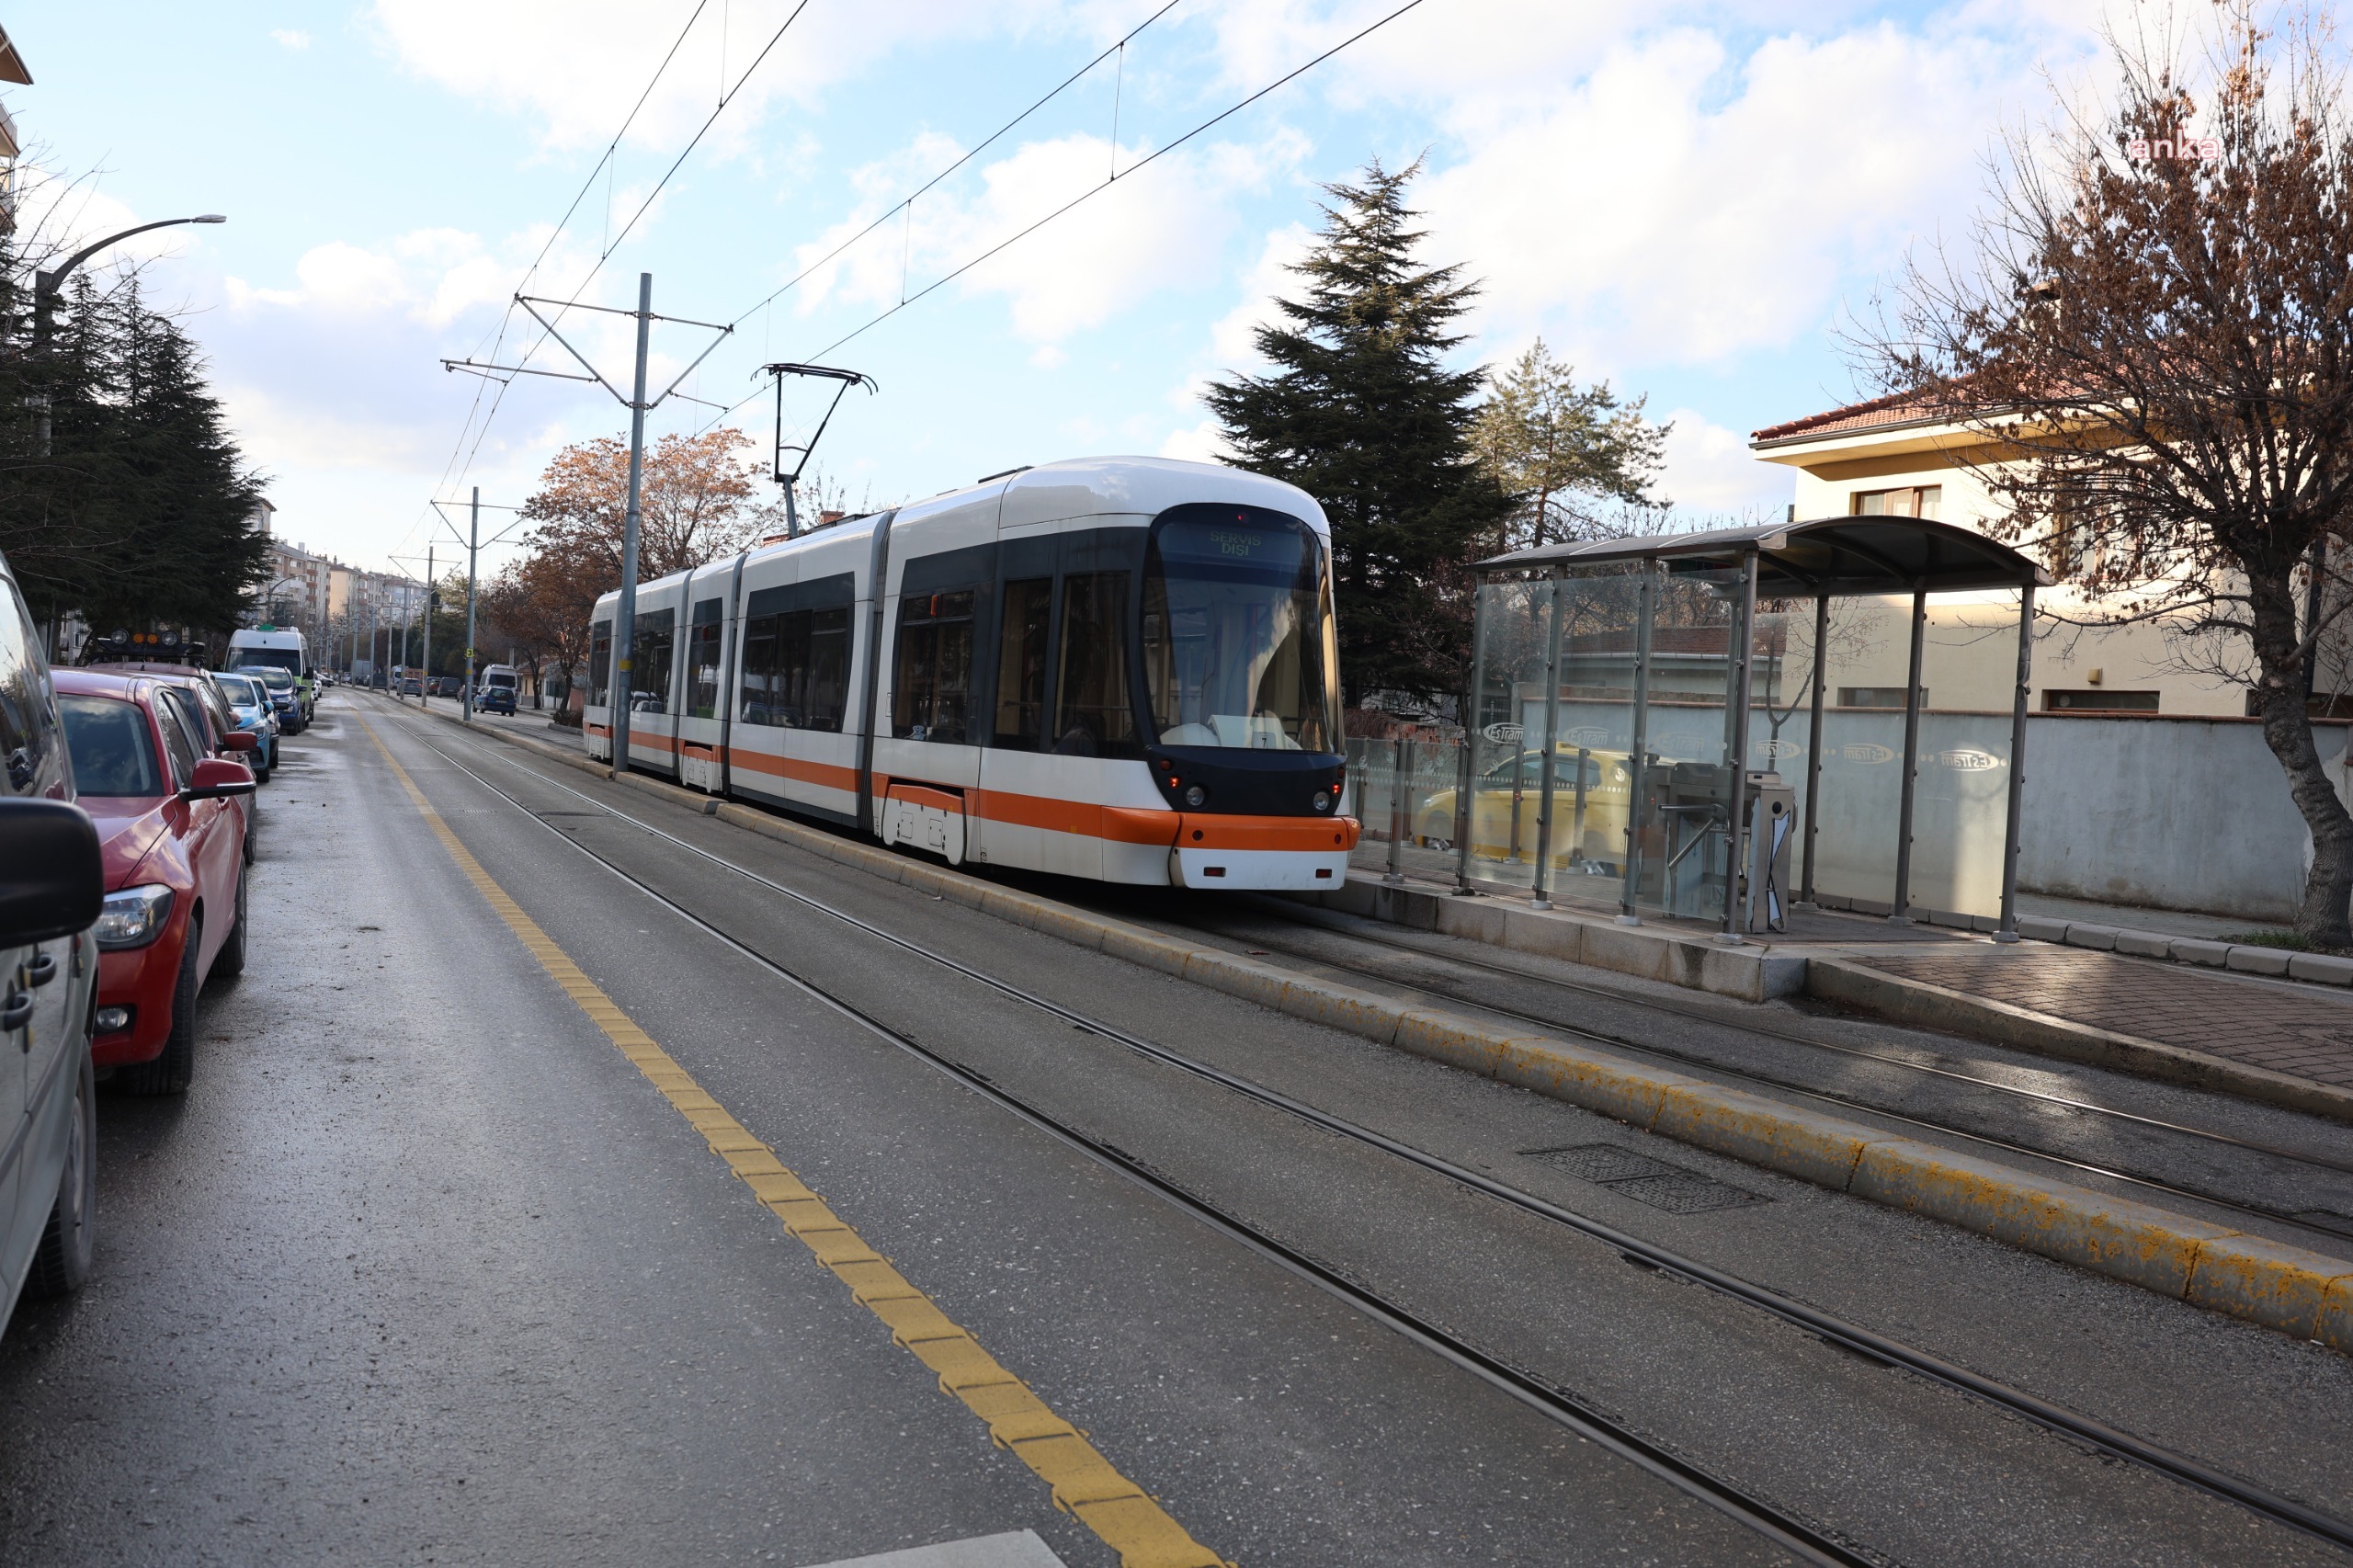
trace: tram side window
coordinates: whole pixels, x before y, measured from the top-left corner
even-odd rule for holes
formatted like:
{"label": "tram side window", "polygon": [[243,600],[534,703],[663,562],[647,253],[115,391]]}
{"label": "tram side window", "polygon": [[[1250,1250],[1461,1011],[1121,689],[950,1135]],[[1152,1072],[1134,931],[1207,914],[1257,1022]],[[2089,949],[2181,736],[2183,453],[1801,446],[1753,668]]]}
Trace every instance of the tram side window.
{"label": "tram side window", "polygon": [[903,597],[899,627],[897,672],[893,686],[893,734],[899,738],[965,744],[973,634],[973,590],[966,590]]}
{"label": "tram side window", "polygon": [[849,610],[847,606],[762,616],[746,622],[743,718],[747,724],[839,732],[847,707]]}
{"label": "tram side window", "polygon": [[1063,582],[1062,640],[1057,679],[1054,753],[1072,756],[1125,756],[1137,755],[1135,723],[1126,665],[1129,575],[1125,571],[1070,575]]}
{"label": "tram side window", "polygon": [[691,683],[689,713],[697,719],[716,719],[722,631],[721,601],[714,598],[696,604],[688,645],[688,666]]}
{"label": "tram side window", "polygon": [[787,722],[782,711],[782,694],[777,681],[779,654],[779,643],[782,616],[771,615],[746,619],[744,625],[741,686],[741,721],[754,726],[783,726]]}
{"label": "tram side window", "polygon": [[611,622],[598,621],[592,624],[589,666],[589,687],[585,700],[589,706],[603,706],[608,703],[611,659]]}
{"label": "tram side window", "polygon": [[1052,589],[1051,577],[1006,582],[1004,590],[994,737],[996,746],[1029,750],[1040,750],[1044,731],[1044,708]]}
{"label": "tram side window", "polygon": [[633,626],[630,706],[632,713],[665,714],[670,710],[669,699],[676,627],[676,611],[668,608],[642,613]]}
{"label": "tram side window", "polygon": [[838,733],[847,708],[850,608],[841,606],[807,612],[811,619],[806,671],[804,711],[807,728]]}

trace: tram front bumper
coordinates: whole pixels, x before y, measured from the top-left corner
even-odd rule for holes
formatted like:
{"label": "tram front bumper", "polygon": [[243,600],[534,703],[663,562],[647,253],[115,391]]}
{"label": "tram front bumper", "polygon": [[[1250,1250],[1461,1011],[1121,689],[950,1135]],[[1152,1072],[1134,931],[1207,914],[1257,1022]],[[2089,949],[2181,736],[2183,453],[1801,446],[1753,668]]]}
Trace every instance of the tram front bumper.
{"label": "tram front bumper", "polygon": [[1353,818],[1226,816],[1182,813],[1170,861],[1170,881],[1185,888],[1265,891],[1313,891],[1335,888],[1346,881],[1349,851],[1359,837],[1360,826]]}

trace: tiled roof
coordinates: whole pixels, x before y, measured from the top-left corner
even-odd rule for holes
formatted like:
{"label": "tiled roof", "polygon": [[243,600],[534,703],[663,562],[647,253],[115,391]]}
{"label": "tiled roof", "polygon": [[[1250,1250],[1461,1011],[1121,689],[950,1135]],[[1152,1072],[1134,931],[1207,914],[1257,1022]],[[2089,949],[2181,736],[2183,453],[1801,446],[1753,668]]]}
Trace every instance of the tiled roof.
{"label": "tiled roof", "polygon": [[1956,412],[1933,403],[1925,393],[1908,391],[1847,405],[1755,431],[1751,441],[1758,443],[1817,437],[1882,426],[1927,421]]}

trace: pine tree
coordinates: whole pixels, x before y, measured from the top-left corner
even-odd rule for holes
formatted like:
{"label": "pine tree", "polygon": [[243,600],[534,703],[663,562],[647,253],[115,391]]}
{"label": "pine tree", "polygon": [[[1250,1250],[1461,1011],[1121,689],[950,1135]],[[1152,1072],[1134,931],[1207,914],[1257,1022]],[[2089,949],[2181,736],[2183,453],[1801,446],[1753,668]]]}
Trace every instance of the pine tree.
{"label": "pine tree", "polygon": [[1284,323],[1259,330],[1256,347],[1277,368],[1271,375],[1212,383],[1204,398],[1244,466],[1295,483],[1316,498],[1331,519],[1342,683],[1351,706],[1381,691],[1427,699],[1462,689],[1470,638],[1471,601],[1464,566],[1495,536],[1509,508],[1506,495],[1471,457],[1469,439],[1483,369],[1449,369],[1445,358],[1464,338],[1448,330],[1478,291],[1457,266],[1424,267],[1404,192],[1421,165],[1391,174],[1375,160],[1357,185],[1332,184],[1319,244],[1293,270],[1307,281],[1304,300],[1278,300]]}
{"label": "pine tree", "polygon": [[1513,497],[1514,513],[1495,542],[1495,551],[1625,531],[1613,518],[1596,511],[1596,503],[1628,510],[1656,510],[1666,504],[1647,490],[1662,467],[1668,426],[1654,424],[1644,416],[1645,397],[1621,402],[1607,382],[1577,386],[1573,368],[1554,358],[1540,336],[1513,366],[1493,376],[1493,394],[1478,412],[1472,437],[1473,453],[1502,490]]}
{"label": "pine tree", "polygon": [[[50,349],[37,358],[29,352],[29,301],[18,287],[0,301],[10,338],[0,369],[0,542],[39,619],[79,610],[97,631],[156,625],[221,631],[238,625],[247,594],[261,580],[266,544],[248,521],[262,490],[229,436],[194,344],[168,319],[145,308],[134,282],[102,293],[85,274],[58,303]],[[50,450],[42,453],[28,394],[47,393],[51,419]]]}

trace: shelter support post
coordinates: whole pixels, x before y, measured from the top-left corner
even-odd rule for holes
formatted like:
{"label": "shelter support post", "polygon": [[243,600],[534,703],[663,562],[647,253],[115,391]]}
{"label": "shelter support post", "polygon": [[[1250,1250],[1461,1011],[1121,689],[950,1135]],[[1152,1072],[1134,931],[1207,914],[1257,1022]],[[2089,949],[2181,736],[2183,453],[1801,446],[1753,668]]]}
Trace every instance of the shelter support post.
{"label": "shelter support post", "polygon": [[1410,744],[1402,733],[1395,739],[1392,759],[1392,781],[1390,793],[1391,817],[1390,841],[1383,881],[1390,885],[1403,885],[1402,850],[1410,818],[1406,797]]}
{"label": "shelter support post", "polygon": [[1536,865],[1534,869],[1532,907],[1541,910],[1552,908],[1552,872],[1551,861],[1555,790],[1561,665],[1564,619],[1563,612],[1565,585],[1563,568],[1555,567],[1552,574],[1545,674],[1544,731],[1540,766],[1540,795]]}
{"label": "shelter support post", "polygon": [[1804,812],[1806,826],[1802,853],[1801,891],[1794,908],[1809,911],[1817,908],[1815,886],[1816,849],[1819,828],[1821,776],[1824,747],[1827,627],[1830,599],[1826,592],[1816,597],[1813,659],[1811,709]]}
{"label": "shelter support post", "polygon": [[1620,912],[1616,923],[1630,926],[1640,926],[1637,901],[1641,867],[1643,806],[1649,778],[1647,745],[1648,691],[1658,568],[1651,562],[1642,562],[1637,594],[1637,617],[1633,699],[1628,757],[1629,785]]}
{"label": "shelter support post", "polygon": [[1470,684],[1466,698],[1454,814],[1457,896],[1478,896],[1470,876],[1475,820],[1473,793],[1476,778],[1476,744],[1481,731],[1486,679],[1485,653],[1487,642],[1486,596],[1483,589],[1474,594],[1474,636]]}
{"label": "shelter support post", "polygon": [[1992,939],[2005,945],[2019,940],[2016,928],[2016,898],[2022,824],[2022,802],[2026,730],[2030,691],[2034,585],[2030,582],[2022,585],[2016,681],[2012,719],[2010,767],[2006,803],[2005,838],[1998,927]]}
{"label": "shelter support post", "polygon": [[1918,760],[1918,751],[1927,592],[1924,583],[1914,594],[1905,702],[1895,882],[1889,921],[1906,924],[1910,917],[1910,889]]}
{"label": "shelter support post", "polygon": [[1745,555],[1739,602],[1734,619],[1727,697],[1733,704],[1726,744],[1730,778],[1722,926],[1717,939],[1728,945],[1744,941],[1738,928],[1742,903],[1738,886],[1743,866],[1748,801],[1747,782],[1752,691],[1754,622],[1760,558],[1754,549]]}

